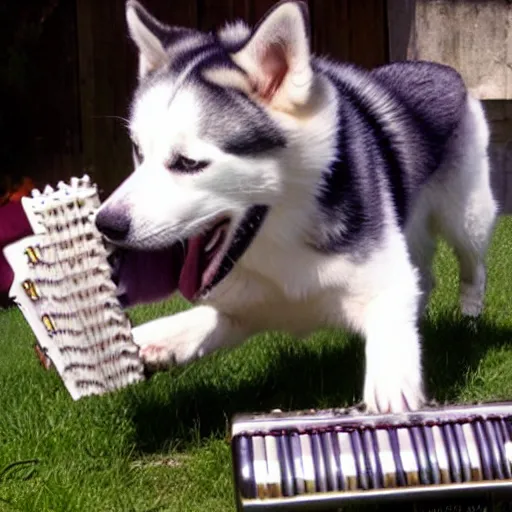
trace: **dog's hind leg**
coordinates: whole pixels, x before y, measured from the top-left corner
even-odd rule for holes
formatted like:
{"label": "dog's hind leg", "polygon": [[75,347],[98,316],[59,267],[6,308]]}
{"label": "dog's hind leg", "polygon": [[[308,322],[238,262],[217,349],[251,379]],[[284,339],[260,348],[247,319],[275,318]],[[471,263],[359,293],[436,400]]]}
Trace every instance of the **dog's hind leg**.
{"label": "dog's hind leg", "polygon": [[466,115],[453,138],[448,172],[439,180],[438,199],[434,212],[440,233],[453,248],[459,263],[460,271],[460,304],[462,313],[466,316],[477,317],[482,311],[486,286],[486,277],[485,256],[491,237],[497,213],[497,205],[494,199],[490,183],[489,161],[487,153],[489,134],[487,125],[480,101],[469,99]]}
{"label": "dog's hind leg", "polygon": [[421,292],[421,297],[418,310],[418,316],[422,317],[427,306],[430,295],[435,285],[435,279],[432,269],[432,263],[437,244],[437,237],[431,226],[431,221],[430,206],[428,203],[428,195],[420,195],[410,218],[405,228],[405,232],[412,264],[416,267],[419,273],[419,281]]}

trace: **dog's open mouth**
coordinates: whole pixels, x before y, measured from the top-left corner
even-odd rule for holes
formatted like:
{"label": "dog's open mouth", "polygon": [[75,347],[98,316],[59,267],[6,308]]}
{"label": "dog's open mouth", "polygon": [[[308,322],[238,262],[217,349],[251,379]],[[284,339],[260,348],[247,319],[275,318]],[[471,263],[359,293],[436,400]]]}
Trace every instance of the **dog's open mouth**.
{"label": "dog's open mouth", "polygon": [[110,258],[113,273],[112,277],[118,286],[118,293],[121,303],[124,307],[140,303],[154,302],[169,296],[177,290],[189,301],[194,301],[200,298],[225,278],[248,247],[259,229],[267,213],[267,206],[254,206],[248,210],[244,218],[235,226],[230,218],[222,217],[198,234],[182,242],[177,243],[166,249],[155,251],[146,251],[121,248],[115,250]]}
{"label": "dog's open mouth", "polygon": [[230,223],[230,219],[222,219],[205,232],[190,238],[184,244],[184,253],[183,264],[179,275],[178,288],[184,297],[188,300],[192,300],[210,285],[220,264],[227,247],[226,239]]}

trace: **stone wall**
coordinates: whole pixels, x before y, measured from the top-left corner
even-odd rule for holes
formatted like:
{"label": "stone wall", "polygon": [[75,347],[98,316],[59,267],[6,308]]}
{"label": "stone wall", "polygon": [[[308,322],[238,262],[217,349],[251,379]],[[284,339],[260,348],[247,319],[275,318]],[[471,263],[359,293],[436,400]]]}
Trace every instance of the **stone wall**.
{"label": "stone wall", "polygon": [[492,184],[496,199],[499,201],[501,213],[512,214],[512,100],[487,100],[482,103],[484,103],[491,130],[491,145],[490,149],[492,172]]}

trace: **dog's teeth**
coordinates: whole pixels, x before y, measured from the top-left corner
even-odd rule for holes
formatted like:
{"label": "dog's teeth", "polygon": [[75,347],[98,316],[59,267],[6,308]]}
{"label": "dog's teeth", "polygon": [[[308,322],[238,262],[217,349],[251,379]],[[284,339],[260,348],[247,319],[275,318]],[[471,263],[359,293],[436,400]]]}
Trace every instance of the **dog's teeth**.
{"label": "dog's teeth", "polygon": [[209,252],[216,244],[220,238],[221,234],[223,231],[223,229],[217,229],[214,234],[212,238],[208,243],[205,248],[205,252]]}

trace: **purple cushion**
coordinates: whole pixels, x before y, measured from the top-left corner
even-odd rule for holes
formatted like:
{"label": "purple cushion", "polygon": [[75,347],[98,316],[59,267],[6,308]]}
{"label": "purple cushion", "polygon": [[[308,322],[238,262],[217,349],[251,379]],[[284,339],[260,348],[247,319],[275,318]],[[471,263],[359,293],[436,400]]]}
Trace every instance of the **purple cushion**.
{"label": "purple cushion", "polygon": [[0,207],[0,294],[7,294],[13,280],[13,273],[3,254],[3,248],[12,243],[25,237],[34,234],[22,207],[21,202],[17,201],[12,201]]}

